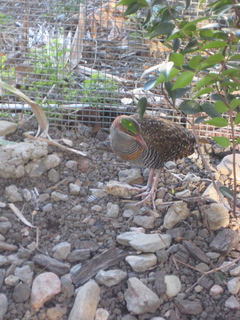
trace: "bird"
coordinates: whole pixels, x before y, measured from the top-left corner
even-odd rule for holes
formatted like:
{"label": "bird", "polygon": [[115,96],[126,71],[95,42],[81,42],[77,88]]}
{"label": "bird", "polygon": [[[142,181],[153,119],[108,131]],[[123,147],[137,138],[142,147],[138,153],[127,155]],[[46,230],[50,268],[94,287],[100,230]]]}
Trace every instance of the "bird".
{"label": "bird", "polygon": [[194,146],[196,142],[194,135],[183,126],[165,118],[145,113],[141,118],[139,114],[127,115],[121,115],[115,118],[110,128],[110,144],[113,151],[116,155],[132,164],[142,168],[150,168],[147,184],[146,186],[140,186],[132,188],[141,192],[134,197],[145,197],[140,201],[135,205],[140,205],[152,199],[153,208],[156,209],[154,201],[157,186],[159,181],[161,170],[165,162],[172,161],[186,157],[190,155],[194,152]]}

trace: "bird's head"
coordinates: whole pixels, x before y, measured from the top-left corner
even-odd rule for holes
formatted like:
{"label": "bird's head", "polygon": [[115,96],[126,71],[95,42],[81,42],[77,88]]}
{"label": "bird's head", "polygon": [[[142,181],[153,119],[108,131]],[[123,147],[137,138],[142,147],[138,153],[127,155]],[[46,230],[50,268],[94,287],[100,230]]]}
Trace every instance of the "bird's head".
{"label": "bird's head", "polygon": [[130,116],[124,115],[120,115],[122,116],[119,116],[114,120],[113,125],[114,130],[117,130],[125,136],[131,137],[137,141],[144,149],[148,149],[147,145],[143,138],[141,134],[141,129],[139,124],[137,120]]}

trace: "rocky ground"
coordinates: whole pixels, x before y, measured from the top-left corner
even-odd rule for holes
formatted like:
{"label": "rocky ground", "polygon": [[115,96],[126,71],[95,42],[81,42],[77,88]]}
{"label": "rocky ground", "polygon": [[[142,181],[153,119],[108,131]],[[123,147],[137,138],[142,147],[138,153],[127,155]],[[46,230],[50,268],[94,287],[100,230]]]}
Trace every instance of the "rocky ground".
{"label": "rocky ground", "polygon": [[[53,139],[64,138],[73,141],[73,147],[87,153],[88,157],[82,157],[38,141],[28,140],[23,143],[0,148],[0,154],[0,278],[0,320],[64,320],[91,319],[138,320],[149,319],[154,320],[197,319],[237,320],[240,315],[240,259],[239,224],[220,202],[216,193],[197,153],[186,159],[172,163],[167,163],[162,173],[156,200],[156,213],[147,205],[141,208],[133,206],[129,184],[136,183],[141,184],[147,177],[148,171],[134,168],[117,157],[107,147],[108,133],[103,130],[93,133],[91,128],[80,125],[77,130],[51,128],[50,134]],[[202,146],[207,160],[220,183],[227,186],[232,184],[231,175],[231,155],[226,157],[218,147],[209,144]],[[30,128],[23,127],[6,136],[9,141],[24,142],[23,132]],[[238,173],[240,180],[240,169],[237,165]],[[240,162],[238,153],[236,161]]]}

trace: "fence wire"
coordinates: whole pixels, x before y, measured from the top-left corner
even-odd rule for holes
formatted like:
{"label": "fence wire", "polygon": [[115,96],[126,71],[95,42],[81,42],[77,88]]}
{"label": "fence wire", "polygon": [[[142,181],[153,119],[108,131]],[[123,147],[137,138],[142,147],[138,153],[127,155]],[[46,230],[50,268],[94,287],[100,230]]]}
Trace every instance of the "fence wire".
{"label": "fence wire", "polygon": [[[135,100],[146,95],[150,106],[149,111],[165,116],[176,121],[182,122],[183,118],[174,110],[170,108],[164,95],[157,89],[150,92],[144,92],[143,87],[145,79],[141,79],[141,74],[150,67],[166,60],[169,50],[160,39],[151,41],[145,38],[141,25],[141,13],[126,18],[121,15],[127,9],[121,6],[116,6],[118,1],[102,0],[83,1],[75,0],[29,1],[6,1],[0,1],[1,10],[0,17],[0,71],[2,80],[18,88],[43,107],[50,122],[60,126],[74,127],[80,122],[90,125],[99,124],[104,127],[108,127],[116,116],[120,114],[136,112]],[[23,117],[27,117],[32,114],[30,107],[20,101],[13,95],[0,88],[0,118],[12,118],[16,121]],[[198,5],[198,1],[192,1],[188,11],[184,11],[185,19],[192,19],[203,14]],[[200,135],[207,134],[214,129],[208,125],[199,125],[198,130]],[[185,1],[173,1],[174,5],[180,10],[184,9]],[[223,134],[218,130],[219,135]]]}

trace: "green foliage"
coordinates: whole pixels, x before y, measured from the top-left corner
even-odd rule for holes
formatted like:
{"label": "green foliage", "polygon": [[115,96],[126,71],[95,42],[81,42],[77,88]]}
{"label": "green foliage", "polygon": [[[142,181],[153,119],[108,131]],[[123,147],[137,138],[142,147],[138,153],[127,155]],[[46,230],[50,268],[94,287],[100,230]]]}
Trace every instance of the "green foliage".
{"label": "green foliage", "polygon": [[[240,26],[240,10],[238,1],[232,0],[217,0],[208,4],[203,0],[199,2],[205,16],[187,22],[182,13],[183,8],[178,8],[177,4],[174,8],[169,1],[153,0],[147,4],[143,3],[134,9],[136,13],[143,5],[146,9],[140,13],[143,20],[143,27],[146,32],[146,36],[152,38],[160,38],[171,51],[169,61],[150,68],[143,73],[142,77],[148,77],[151,72],[151,78],[145,82],[144,90],[149,90],[161,84],[161,88],[166,89],[164,93],[175,109],[176,97],[181,98],[186,92],[189,98],[180,104],[179,109],[186,114],[201,114],[196,118],[196,123],[205,122],[218,128],[225,127],[231,128],[232,138],[224,137],[214,137],[215,141],[223,147],[231,147],[236,151],[236,145],[240,143],[240,138],[235,136],[235,127],[240,124],[240,56],[239,52]],[[129,7],[133,0],[122,0],[121,4],[129,6],[124,15],[129,14]],[[231,190],[221,189],[222,193],[230,198]],[[186,8],[190,6],[191,0],[185,0]],[[205,102],[200,101],[203,97]],[[198,103],[195,99],[199,99]]]}

